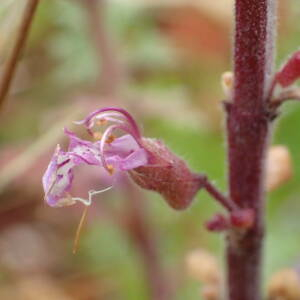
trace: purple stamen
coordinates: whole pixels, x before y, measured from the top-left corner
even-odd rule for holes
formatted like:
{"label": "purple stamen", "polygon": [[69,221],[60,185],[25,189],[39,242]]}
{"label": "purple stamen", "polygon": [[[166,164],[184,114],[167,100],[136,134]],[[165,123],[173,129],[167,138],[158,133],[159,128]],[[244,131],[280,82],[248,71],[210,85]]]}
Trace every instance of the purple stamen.
{"label": "purple stamen", "polygon": [[[87,116],[84,120],[75,122],[77,124],[84,124],[89,130],[93,125],[93,119],[97,117],[99,115],[103,113],[108,112],[110,111],[119,113],[121,116],[125,117],[125,120],[128,121],[129,125],[133,128],[134,134],[136,137],[141,138],[140,130],[139,129],[137,124],[131,115],[125,110],[121,108],[108,107],[106,108],[100,109],[91,113],[91,114]],[[112,114],[107,114],[107,116],[116,116],[116,114],[110,115]],[[105,115],[101,117],[105,117]]]}

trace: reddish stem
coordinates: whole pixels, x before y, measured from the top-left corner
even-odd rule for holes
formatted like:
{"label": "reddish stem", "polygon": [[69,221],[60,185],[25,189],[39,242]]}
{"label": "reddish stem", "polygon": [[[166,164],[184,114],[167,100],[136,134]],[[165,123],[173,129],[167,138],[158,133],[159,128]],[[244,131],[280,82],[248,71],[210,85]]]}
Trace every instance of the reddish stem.
{"label": "reddish stem", "polygon": [[9,91],[10,86],[12,82],[17,66],[18,60],[20,56],[26,42],[27,37],[36,11],[39,0],[28,0],[24,12],[19,29],[17,35],[16,40],[11,53],[4,68],[4,69],[0,84],[0,108],[4,102]]}
{"label": "reddish stem", "polygon": [[163,267],[155,234],[152,227],[149,223],[149,218],[146,212],[144,197],[136,188],[129,185],[126,188],[128,202],[126,206],[128,207],[127,218],[127,231],[129,235],[138,249],[144,264],[146,277],[149,287],[150,300],[169,300],[173,299],[173,289],[170,284],[170,281]]}
{"label": "reddish stem", "polygon": [[262,252],[264,232],[264,203],[265,199],[264,184],[265,155],[269,140],[270,120],[267,116],[268,94],[271,84],[271,77],[273,65],[273,55],[274,51],[273,32],[275,25],[275,6],[276,0],[236,0],[236,11],[234,61],[234,92],[233,103],[229,104],[227,108],[228,115],[227,120],[228,135],[229,175],[230,197],[239,207],[253,209],[255,216],[254,224],[250,229],[242,233],[233,229],[227,235],[227,272],[228,300],[261,300],[261,274]]}
{"label": "reddish stem", "polygon": [[272,98],[272,100],[270,103],[270,107],[271,109],[275,109],[279,107],[285,102],[290,100],[293,101],[300,101],[300,88],[294,87],[289,90],[283,91],[278,95],[276,97]]}
{"label": "reddish stem", "polygon": [[94,47],[97,52],[97,57],[101,72],[101,76],[99,78],[97,84],[101,87],[103,95],[114,96],[120,92],[120,89],[124,80],[124,71],[119,59],[113,40],[106,25],[105,19],[106,7],[107,4],[105,0],[81,0],[81,3],[85,5],[88,16],[88,25]]}
{"label": "reddish stem", "polygon": [[203,188],[218,202],[226,209],[230,212],[231,212],[237,209],[238,208],[236,204],[229,198],[223,195],[223,193],[216,188],[207,178],[203,178]]}

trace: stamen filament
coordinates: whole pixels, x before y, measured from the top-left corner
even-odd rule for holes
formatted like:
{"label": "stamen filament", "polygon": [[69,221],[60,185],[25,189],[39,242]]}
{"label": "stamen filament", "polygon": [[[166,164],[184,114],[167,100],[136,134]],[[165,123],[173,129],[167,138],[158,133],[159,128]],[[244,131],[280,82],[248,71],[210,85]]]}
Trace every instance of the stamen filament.
{"label": "stamen filament", "polygon": [[101,190],[96,191],[92,190],[88,192],[88,197],[89,195],[88,199],[86,199],[78,197],[73,197],[72,200],[82,202],[84,205],[89,206],[90,206],[92,202],[92,198],[94,195],[102,193],[107,191],[111,189],[113,187],[111,186],[108,187]]}
{"label": "stamen filament", "polygon": [[76,253],[78,249],[80,237],[83,226],[85,222],[88,210],[88,206],[85,206],[76,231],[74,241],[72,253],[73,251],[73,254],[77,254]]}
{"label": "stamen filament", "polygon": [[[119,116],[123,117],[127,121],[129,125],[132,129],[134,134],[137,138],[141,138],[141,135],[137,124],[132,116],[125,110],[121,108],[109,107],[101,109],[100,109],[90,114],[86,119],[82,121],[74,122],[76,124],[85,124],[89,132],[93,124],[93,122],[95,118],[103,118]],[[106,112],[111,112],[111,114],[110,114]],[[119,119],[117,122],[121,122]]]}
{"label": "stamen filament", "polygon": [[82,229],[87,216],[88,208],[90,205],[92,201],[92,197],[95,195],[102,193],[111,189],[112,187],[111,185],[110,187],[100,190],[96,191],[92,190],[88,192],[89,196],[89,198],[88,200],[80,198],[72,198],[72,200],[77,201],[79,201],[86,205],[84,209],[79,223],[76,232],[73,247],[73,254],[77,254],[76,253],[78,249],[79,242]]}

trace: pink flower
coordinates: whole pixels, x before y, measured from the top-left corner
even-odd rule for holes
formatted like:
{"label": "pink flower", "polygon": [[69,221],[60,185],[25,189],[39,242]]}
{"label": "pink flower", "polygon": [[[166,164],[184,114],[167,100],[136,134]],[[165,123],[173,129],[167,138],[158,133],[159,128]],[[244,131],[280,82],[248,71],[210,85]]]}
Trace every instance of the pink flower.
{"label": "pink flower", "polygon": [[[99,191],[92,190],[88,192],[88,199],[70,196],[70,192],[74,175],[74,168],[83,164],[97,166],[105,170],[112,175],[121,172],[128,172],[130,176],[140,187],[158,192],[164,197],[171,206],[177,209],[182,209],[188,206],[195,195],[202,185],[202,177],[191,172],[183,160],[174,155],[161,141],[142,137],[136,122],[128,112],[120,108],[107,107],[96,111],[87,116],[84,120],[74,123],[85,126],[88,132],[96,141],[94,142],[83,140],[65,128],[65,133],[70,139],[68,151],[62,151],[58,145],[43,178],[43,185],[45,193],[45,199],[48,204],[55,207],[71,205],[79,201],[86,205],[90,205],[95,194],[101,193],[111,188],[111,186]],[[99,127],[106,126],[103,134],[95,129]],[[123,135],[115,136],[116,131],[124,133]]]}

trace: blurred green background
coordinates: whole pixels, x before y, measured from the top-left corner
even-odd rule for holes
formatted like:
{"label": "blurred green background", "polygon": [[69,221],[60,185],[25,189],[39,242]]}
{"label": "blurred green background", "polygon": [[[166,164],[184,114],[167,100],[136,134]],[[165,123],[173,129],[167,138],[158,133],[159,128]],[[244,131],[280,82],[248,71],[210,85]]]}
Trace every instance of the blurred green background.
{"label": "blurred green background", "polygon": [[[224,98],[220,83],[220,75],[231,68],[232,14],[232,1],[218,0],[216,5],[210,0],[184,1],[116,0],[98,3],[98,10],[93,9],[83,0],[41,0],[37,12],[28,41],[8,98],[1,112],[0,148],[0,299],[101,299],[134,300],[151,299],[142,250],[112,215],[130,215],[130,204],[123,189],[116,189],[97,200],[104,204],[92,207],[82,234],[78,254],[72,255],[72,243],[83,206],[54,209],[44,205],[41,178],[57,143],[65,143],[62,132],[62,127],[74,128],[71,120],[78,120],[94,109],[110,104],[125,107],[138,119],[145,136],[161,138],[195,170],[209,175],[220,189],[226,191],[226,143],[224,137],[224,118],[221,102]],[[216,257],[221,267],[223,263],[223,235],[206,232],[203,223],[221,209],[201,190],[190,209],[180,212],[172,211],[159,196],[150,192],[139,191],[146,221],[151,229],[162,269],[175,291],[172,299],[201,299],[201,282],[189,275],[185,258],[195,249],[204,249]],[[297,266],[300,261],[300,229],[299,224],[300,196],[300,106],[296,103],[284,104],[281,121],[275,123],[274,144],[284,144],[290,151],[293,164],[293,178],[269,194],[267,206],[267,236],[265,254],[265,283],[274,272],[283,268]],[[280,1],[277,65],[299,47],[300,25],[300,7],[296,0]],[[2,0],[0,6],[0,74],[13,44],[26,1]],[[77,189],[84,188],[84,182]]]}

